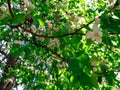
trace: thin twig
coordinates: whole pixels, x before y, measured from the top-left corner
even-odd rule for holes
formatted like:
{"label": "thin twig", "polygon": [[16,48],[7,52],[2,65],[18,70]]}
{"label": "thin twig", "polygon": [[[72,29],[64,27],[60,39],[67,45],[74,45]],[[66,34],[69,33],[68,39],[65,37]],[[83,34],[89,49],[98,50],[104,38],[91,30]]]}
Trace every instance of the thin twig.
{"label": "thin twig", "polygon": [[120,70],[109,70],[111,71],[101,72],[93,72],[93,74],[99,75],[103,75],[113,72],[118,72],[119,74]]}

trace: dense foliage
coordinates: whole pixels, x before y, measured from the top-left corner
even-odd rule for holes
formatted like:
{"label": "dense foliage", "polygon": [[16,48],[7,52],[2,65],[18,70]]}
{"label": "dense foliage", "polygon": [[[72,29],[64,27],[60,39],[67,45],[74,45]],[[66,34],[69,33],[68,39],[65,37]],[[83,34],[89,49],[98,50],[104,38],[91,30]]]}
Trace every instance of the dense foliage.
{"label": "dense foliage", "polygon": [[29,0],[1,0],[0,3],[0,62],[0,66],[1,72],[0,81],[1,87],[5,88],[5,84],[11,77],[15,79],[14,87],[21,85],[23,86],[25,90],[93,90],[91,89],[100,90],[98,89],[107,90],[120,88],[120,80],[118,76],[120,69],[120,7],[120,0]]}

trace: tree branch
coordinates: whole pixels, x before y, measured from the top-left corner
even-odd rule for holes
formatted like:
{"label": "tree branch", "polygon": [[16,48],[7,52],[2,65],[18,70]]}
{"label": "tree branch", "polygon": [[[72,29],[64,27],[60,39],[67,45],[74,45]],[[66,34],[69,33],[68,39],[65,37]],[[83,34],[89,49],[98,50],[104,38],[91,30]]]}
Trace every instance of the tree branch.
{"label": "tree branch", "polygon": [[14,15],[12,11],[11,4],[10,0],[7,0],[8,7],[11,17],[14,18]]}
{"label": "tree branch", "polygon": [[19,32],[20,32],[24,39],[25,39],[31,43],[32,44],[38,47],[39,48],[40,47],[44,48],[48,53],[49,51],[56,56],[66,62],[67,62],[68,59],[60,56],[59,54],[55,52],[51,49],[49,48],[45,45],[38,44],[35,40],[34,42],[25,37],[23,33],[18,29],[20,28],[17,28]]}
{"label": "tree branch", "polygon": [[[13,28],[17,28],[20,27],[25,31],[31,33],[31,34],[36,36],[37,37],[51,38],[57,38],[64,37],[72,35],[77,35],[80,30],[84,28],[84,27],[89,25],[93,22],[94,22],[95,19],[91,21],[85,25],[81,26],[80,28],[75,30],[75,31],[71,33],[67,33],[60,35],[55,35],[57,36],[53,35],[55,36],[45,35],[40,35],[35,33],[31,31],[26,29],[26,28],[21,25],[23,24],[13,25],[9,25]],[[80,35],[84,35],[86,34],[82,34]]]}
{"label": "tree branch", "polygon": [[93,72],[93,74],[100,75],[104,75],[111,72],[120,72],[120,70],[110,70],[112,71],[100,72]]}

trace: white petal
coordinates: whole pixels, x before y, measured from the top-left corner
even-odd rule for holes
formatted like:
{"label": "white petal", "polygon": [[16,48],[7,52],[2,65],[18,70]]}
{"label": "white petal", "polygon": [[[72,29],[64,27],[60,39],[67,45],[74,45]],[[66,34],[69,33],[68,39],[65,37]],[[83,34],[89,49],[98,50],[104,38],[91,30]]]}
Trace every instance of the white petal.
{"label": "white petal", "polygon": [[98,32],[99,36],[102,36],[102,32],[100,31]]}
{"label": "white petal", "polygon": [[86,38],[88,39],[91,38],[92,34],[91,30],[90,32],[89,30],[86,34]]}
{"label": "white petal", "polygon": [[97,37],[99,38],[96,38],[96,42],[101,43],[102,42],[102,38],[101,37]]}
{"label": "white petal", "polygon": [[93,31],[99,30],[98,26],[99,25],[95,24],[93,26]]}

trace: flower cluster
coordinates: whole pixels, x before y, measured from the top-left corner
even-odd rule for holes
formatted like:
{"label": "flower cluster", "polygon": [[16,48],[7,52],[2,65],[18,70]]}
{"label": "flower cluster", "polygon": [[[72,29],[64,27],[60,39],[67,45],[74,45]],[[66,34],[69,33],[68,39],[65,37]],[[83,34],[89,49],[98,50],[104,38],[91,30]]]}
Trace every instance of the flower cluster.
{"label": "flower cluster", "polygon": [[25,7],[30,9],[34,9],[34,4],[33,4],[28,0],[24,0]]}
{"label": "flower cluster", "polygon": [[55,47],[59,47],[60,45],[60,43],[58,39],[56,38],[54,39],[49,41],[48,47],[53,47],[51,46]]}
{"label": "flower cluster", "polygon": [[2,14],[0,14],[0,18],[2,18],[6,17],[7,13],[8,15],[8,10],[6,5],[4,5],[0,7],[0,9],[2,12]]}
{"label": "flower cluster", "polygon": [[88,31],[86,34],[86,38],[88,39],[92,39],[92,40],[97,42],[100,43],[102,42],[102,33],[99,29],[97,24],[94,24],[92,33],[91,31]]}

